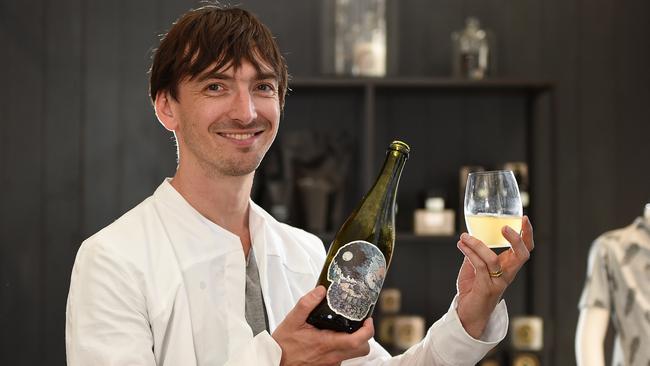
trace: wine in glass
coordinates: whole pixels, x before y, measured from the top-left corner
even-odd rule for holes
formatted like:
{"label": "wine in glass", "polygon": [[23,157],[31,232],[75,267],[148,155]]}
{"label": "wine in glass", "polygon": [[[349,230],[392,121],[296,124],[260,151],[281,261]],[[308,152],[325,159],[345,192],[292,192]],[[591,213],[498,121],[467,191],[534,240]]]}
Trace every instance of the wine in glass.
{"label": "wine in glass", "polygon": [[502,248],[511,246],[501,232],[502,227],[507,225],[517,232],[521,231],[523,209],[517,182],[512,171],[485,171],[481,172],[473,172],[468,175],[464,203],[464,215],[469,234],[477,238],[491,248]]}

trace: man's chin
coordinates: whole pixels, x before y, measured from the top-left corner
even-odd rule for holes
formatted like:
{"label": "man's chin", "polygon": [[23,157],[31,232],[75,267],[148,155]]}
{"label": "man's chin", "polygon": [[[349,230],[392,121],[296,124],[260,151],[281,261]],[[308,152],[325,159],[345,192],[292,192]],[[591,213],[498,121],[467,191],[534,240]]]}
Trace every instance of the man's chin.
{"label": "man's chin", "polygon": [[228,164],[219,168],[219,173],[225,176],[238,177],[246,176],[254,173],[261,163],[261,159],[255,162],[243,162]]}

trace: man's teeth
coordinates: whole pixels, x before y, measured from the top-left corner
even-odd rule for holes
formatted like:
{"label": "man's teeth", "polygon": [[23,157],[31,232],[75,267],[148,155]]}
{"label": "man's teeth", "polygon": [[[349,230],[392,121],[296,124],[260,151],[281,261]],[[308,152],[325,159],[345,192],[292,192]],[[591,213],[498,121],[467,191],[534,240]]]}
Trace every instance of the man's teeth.
{"label": "man's teeth", "polygon": [[254,136],[254,133],[239,134],[231,133],[223,133],[222,135],[227,138],[229,138],[239,140],[244,140],[250,138]]}

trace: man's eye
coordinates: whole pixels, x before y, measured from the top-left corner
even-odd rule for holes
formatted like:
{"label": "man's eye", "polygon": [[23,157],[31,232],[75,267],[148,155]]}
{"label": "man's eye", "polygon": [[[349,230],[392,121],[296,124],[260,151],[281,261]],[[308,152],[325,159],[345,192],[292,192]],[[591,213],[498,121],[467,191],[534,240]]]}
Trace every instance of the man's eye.
{"label": "man's eye", "polygon": [[207,86],[207,89],[211,91],[219,91],[221,88],[222,87],[218,84],[211,84]]}
{"label": "man's eye", "polygon": [[262,91],[269,92],[271,92],[275,90],[275,88],[273,85],[264,83],[266,84],[262,84],[258,85],[258,89]]}

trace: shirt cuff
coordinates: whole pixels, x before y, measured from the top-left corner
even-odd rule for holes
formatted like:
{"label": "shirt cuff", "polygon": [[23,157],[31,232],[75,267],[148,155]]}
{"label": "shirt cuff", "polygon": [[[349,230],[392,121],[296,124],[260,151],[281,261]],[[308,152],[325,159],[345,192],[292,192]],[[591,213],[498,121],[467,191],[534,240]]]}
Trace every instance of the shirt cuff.
{"label": "shirt cuff", "polygon": [[461,323],[456,310],[457,306],[457,295],[453,301],[448,311],[430,330],[433,340],[433,346],[437,354],[450,365],[474,364],[480,360],[488,351],[505,338],[508,327],[508,315],[506,305],[504,299],[499,302],[490,316],[485,330],[479,339],[475,339],[466,332]]}
{"label": "shirt cuff", "polygon": [[277,343],[267,331],[263,331],[255,336],[252,340],[252,342],[235,357],[233,357],[225,364],[228,366],[245,366],[249,365],[270,366],[277,366],[281,363],[282,350],[278,343]]}
{"label": "shirt cuff", "polygon": [[[264,355],[260,355],[258,359],[265,360],[269,360],[271,365],[279,365],[281,360],[282,353],[282,349],[272,336],[265,330],[254,337],[254,342],[258,342],[264,345],[259,348],[263,349]],[[260,365],[263,363],[257,363]]]}

